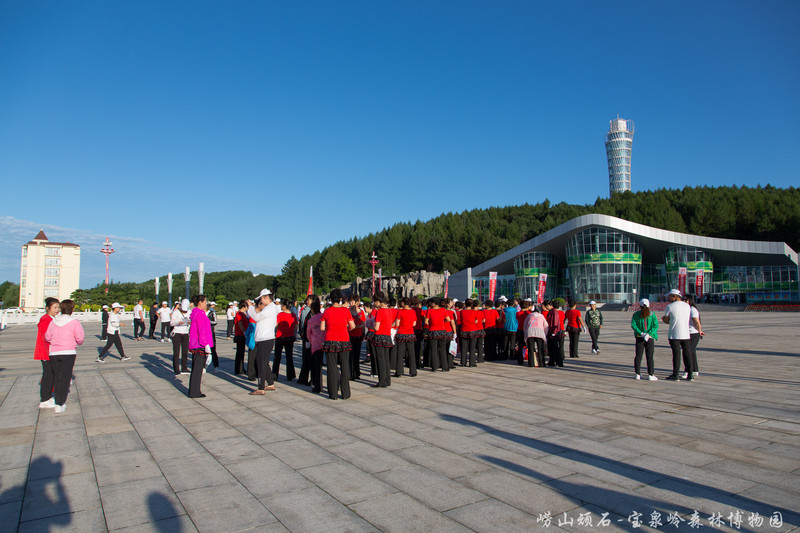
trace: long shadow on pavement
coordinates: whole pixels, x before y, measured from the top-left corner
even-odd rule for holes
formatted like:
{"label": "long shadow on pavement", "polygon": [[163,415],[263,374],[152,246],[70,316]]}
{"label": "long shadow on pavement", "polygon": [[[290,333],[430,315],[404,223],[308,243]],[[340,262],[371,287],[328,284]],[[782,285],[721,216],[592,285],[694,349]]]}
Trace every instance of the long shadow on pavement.
{"label": "long shadow on pavement", "polygon": [[[471,426],[511,441],[549,454],[558,455],[634,480],[662,491],[674,493],[695,499],[716,502],[721,508],[703,510],[709,515],[720,511],[725,518],[728,512],[743,511],[746,517],[751,513],[757,513],[768,518],[775,512],[782,513],[782,520],[796,526],[800,521],[800,516],[794,511],[722,491],[714,487],[665,473],[646,469],[563,445],[549,443],[493,427],[454,415],[440,414],[441,419],[455,423]],[[657,510],[666,518],[667,513],[678,512],[685,516],[696,511],[685,506],[602,487],[576,483],[550,477],[525,466],[503,459],[483,454],[477,456],[488,462],[533,479],[562,493],[580,504],[591,504],[624,516],[630,516],[632,511],[642,512],[646,518],[649,511]],[[748,529],[743,524],[741,531],[759,531],[759,529]],[[675,460],[680,461],[679,455]]]}

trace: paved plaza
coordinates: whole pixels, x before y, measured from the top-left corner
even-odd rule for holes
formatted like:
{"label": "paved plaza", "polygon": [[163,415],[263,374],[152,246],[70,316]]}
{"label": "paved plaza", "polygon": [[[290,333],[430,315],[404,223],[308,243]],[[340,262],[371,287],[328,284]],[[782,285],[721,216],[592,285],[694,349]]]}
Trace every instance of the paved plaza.
{"label": "paved plaza", "polygon": [[160,532],[295,531],[571,531],[648,529],[660,521],[662,530],[793,531],[800,524],[800,316],[788,313],[741,313],[704,311],[699,378],[693,382],[664,381],[672,366],[663,323],[656,349],[657,382],[633,380],[633,339],[628,312],[606,312],[599,355],[591,355],[587,335],[583,335],[580,359],[567,359],[565,369],[519,367],[515,362],[486,362],[475,368],[393,379],[390,389],[375,389],[366,364],[362,380],[353,384],[351,399],[334,401],[282,378],[267,396],[248,396],[252,383],[233,375],[233,343],[220,338],[221,373],[203,376],[204,399],[187,399],[188,375],[173,378],[170,343],[132,341],[128,324],[123,341],[130,362],[109,357],[104,365],[96,364],[100,323],[86,323],[87,341],[80,349],[65,414],[38,408],[39,363],[32,360],[35,326],[12,326],[0,334],[0,531],[156,531]]}

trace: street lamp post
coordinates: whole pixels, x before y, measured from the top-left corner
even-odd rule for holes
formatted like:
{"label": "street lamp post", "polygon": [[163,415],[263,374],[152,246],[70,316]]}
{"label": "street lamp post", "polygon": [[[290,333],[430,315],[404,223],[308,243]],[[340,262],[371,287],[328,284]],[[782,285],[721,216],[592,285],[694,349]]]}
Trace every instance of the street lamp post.
{"label": "street lamp post", "polygon": [[184,272],[185,278],[185,298],[189,300],[190,288],[190,277],[191,279],[190,267],[186,266],[188,267],[185,267],[185,274]]}
{"label": "street lamp post", "polygon": [[172,300],[173,281],[173,277],[172,272],[168,273],[167,279],[168,297],[170,310],[172,309],[173,299]]}
{"label": "street lamp post", "polygon": [[111,247],[111,243],[108,237],[107,237],[103,247],[100,252],[106,256],[105,265],[105,293],[107,294],[109,290],[108,286],[109,284],[109,256],[116,251]]}
{"label": "street lamp post", "polygon": [[379,262],[377,258],[377,256],[373,250],[371,258],[369,262],[372,266],[372,297],[374,297],[375,291],[375,267]]}
{"label": "street lamp post", "polygon": [[154,281],[155,287],[155,299],[157,304],[158,304],[159,296],[160,282],[160,278],[156,276]]}
{"label": "street lamp post", "polygon": [[200,261],[199,266],[198,274],[199,280],[199,294],[203,294],[204,292],[204,275],[205,277],[204,263]]}

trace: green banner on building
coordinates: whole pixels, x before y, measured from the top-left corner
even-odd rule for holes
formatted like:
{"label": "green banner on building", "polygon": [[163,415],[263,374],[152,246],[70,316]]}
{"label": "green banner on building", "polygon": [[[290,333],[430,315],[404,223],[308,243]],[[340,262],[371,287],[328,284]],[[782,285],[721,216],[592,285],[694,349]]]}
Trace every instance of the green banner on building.
{"label": "green banner on building", "polygon": [[591,264],[604,263],[630,263],[641,264],[641,254],[633,253],[595,253],[591,254],[585,254],[566,257],[569,265]]}

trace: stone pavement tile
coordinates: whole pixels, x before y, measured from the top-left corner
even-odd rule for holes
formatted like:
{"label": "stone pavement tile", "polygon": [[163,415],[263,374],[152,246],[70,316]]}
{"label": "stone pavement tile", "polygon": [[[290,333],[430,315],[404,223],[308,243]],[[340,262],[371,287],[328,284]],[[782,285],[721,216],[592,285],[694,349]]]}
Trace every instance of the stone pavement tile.
{"label": "stone pavement tile", "polygon": [[172,488],[176,492],[232,482],[233,478],[226,468],[219,463],[211,454],[198,454],[179,457],[157,463]]}
{"label": "stone pavement tile", "polygon": [[416,431],[431,429],[433,426],[425,421],[424,418],[431,418],[431,413],[428,411],[424,417],[413,419],[405,417],[401,414],[387,413],[381,415],[370,419],[374,424],[383,426],[399,432],[405,434]]}
{"label": "stone pavement tile", "polygon": [[372,421],[342,412],[338,412],[331,414],[326,414],[323,419],[326,423],[344,431],[348,431],[370,427],[374,425]]}
{"label": "stone pavement tile", "polygon": [[116,416],[100,417],[85,420],[84,426],[88,437],[118,433],[133,430],[133,426],[125,415],[118,415]]}
{"label": "stone pavement tile", "polygon": [[800,468],[800,454],[792,458],[783,456],[770,454],[762,450],[751,450],[730,445],[721,439],[712,441],[706,440],[692,440],[681,445],[681,448],[689,450],[701,451],[705,453],[716,455],[720,458],[734,460],[768,468],[776,469],[780,471],[793,471]]}
{"label": "stone pavement tile", "polygon": [[509,505],[494,499],[488,499],[467,505],[445,512],[445,515],[475,531],[503,533],[510,532],[529,532],[541,527],[534,516]]}
{"label": "stone pavement tile", "polygon": [[294,433],[301,437],[306,439],[315,444],[325,447],[352,443],[358,440],[355,436],[346,432],[327,423],[319,423],[304,427],[298,427],[293,429]]}
{"label": "stone pavement tile", "polygon": [[176,533],[194,533],[198,531],[188,515],[178,516],[131,526],[114,530],[114,533],[163,533],[167,532]]}
{"label": "stone pavement tile", "polygon": [[[344,460],[371,474],[381,472],[395,468],[400,468],[410,465],[407,461],[400,457],[400,451],[394,452],[390,452],[366,442],[358,441],[354,443],[327,448],[329,451]],[[408,451],[417,448],[407,448]]]}
{"label": "stone pavement tile", "polygon": [[[784,521],[790,521],[797,526],[800,515],[800,507],[797,502],[800,502],[800,485],[796,486],[794,491],[788,491],[765,485],[758,485],[736,495],[739,497],[758,502],[763,502],[774,510],[783,509]],[[790,511],[795,514],[790,519],[785,511]]]}
{"label": "stone pavement tile", "polygon": [[25,487],[27,479],[28,468],[25,467],[0,470],[0,504],[15,501],[21,501],[24,496]]}
{"label": "stone pavement tile", "polygon": [[552,455],[542,458],[543,461],[592,477],[601,481],[606,482],[631,490],[656,481],[664,477],[656,472],[648,472],[629,465],[624,462],[607,459],[601,455],[591,457],[579,452],[570,452],[560,455]]}
{"label": "stone pavement tile", "polygon": [[287,407],[288,408],[265,415],[267,418],[277,424],[290,429],[300,427],[305,427],[317,423],[316,419],[293,410]]}
{"label": "stone pavement tile", "polygon": [[[614,513],[605,508],[590,504],[586,504],[553,516],[550,528],[555,528],[560,531],[566,531],[574,533],[584,533],[596,528],[606,533],[617,532],[629,532],[635,530],[632,524],[626,518],[632,514],[633,509],[625,515]],[[537,527],[544,528],[544,517],[537,515]],[[638,520],[646,523],[650,515],[645,515]],[[643,525],[635,529],[644,529]]]}
{"label": "stone pavement tile", "polygon": [[405,458],[412,463],[423,466],[433,471],[444,475],[450,478],[462,477],[471,473],[482,471],[492,467],[484,463],[479,462],[458,454],[429,445],[415,447],[402,449],[395,452],[398,455]]}
{"label": "stone pavement tile", "polygon": [[720,437],[724,438],[724,443],[752,450],[766,446],[770,441],[737,435],[730,432],[723,434],[714,434],[702,428],[687,425],[675,424],[675,425],[664,427],[662,431],[688,437],[692,439],[708,439],[710,436],[713,440]]}
{"label": "stone pavement tile", "polygon": [[201,422],[214,422],[219,420],[219,417],[215,414],[197,405],[187,405],[186,407],[179,409],[171,409],[169,412],[172,417],[182,425],[186,425]]}
{"label": "stone pavement tile", "polygon": [[800,451],[797,444],[800,443],[800,439],[796,439],[796,444],[794,445],[779,443],[774,443],[758,448],[757,452],[764,452],[764,453],[777,455],[794,459],[800,458]]}
{"label": "stone pavement tile", "polygon": [[102,509],[98,508],[66,514],[19,523],[19,533],[46,533],[62,531],[80,531],[84,532],[105,531],[106,527],[105,518]]}
{"label": "stone pavement tile", "polygon": [[[501,449],[518,453],[527,456],[533,457],[559,453],[563,453],[568,450],[561,446],[545,442],[537,438],[533,438],[516,433],[501,431],[479,435],[473,438],[484,444],[477,452],[486,450],[490,452]],[[446,445],[441,447],[449,449]]]}
{"label": "stone pavement tile", "polygon": [[541,460],[547,456],[530,455],[522,453],[497,448],[492,450],[486,450],[469,456],[476,460],[490,466],[523,476],[537,483],[571,475],[576,473],[576,469],[551,463]]}
{"label": "stone pavement tile", "polygon": [[290,441],[284,441],[268,446],[269,452],[292,468],[299,469],[337,461],[337,457],[325,449],[303,439],[297,439]]}
{"label": "stone pavement tile", "polygon": [[223,420],[219,419],[211,421],[196,422],[184,424],[184,428],[190,433],[200,442],[217,440],[228,437],[236,437],[241,436],[240,432]]}
{"label": "stone pavement tile", "polygon": [[31,457],[31,451],[33,447],[33,442],[29,443],[13,445],[6,445],[0,446],[0,468],[4,469],[27,468]]}
{"label": "stone pavement tile", "polygon": [[264,456],[266,452],[262,447],[255,443],[246,436],[241,435],[236,437],[230,437],[204,442],[202,444],[221,464],[226,465]]}
{"label": "stone pavement tile", "polygon": [[206,449],[200,444],[188,433],[184,431],[183,434],[175,435],[169,435],[161,437],[145,437],[146,448],[157,462],[167,461],[167,460],[185,456],[206,453]]}
{"label": "stone pavement tile", "polygon": [[758,427],[743,427],[729,432],[730,435],[734,435],[746,437],[751,437],[757,439],[762,439],[774,443],[780,443],[790,445],[790,449],[795,449],[795,445],[798,441],[798,437],[795,435],[781,431],[771,430],[760,426]]}
{"label": "stone pavement tile", "polygon": [[466,487],[462,484],[447,477],[421,466],[415,465],[405,468],[401,468],[377,474],[377,477],[408,495],[424,502],[434,509],[441,512],[486,499],[486,495]]}
{"label": "stone pavement tile", "polygon": [[728,475],[716,472],[708,466],[699,468],[683,464],[680,457],[676,456],[674,461],[645,454],[625,461],[629,466],[638,468],[647,474],[658,475],[665,479],[671,478],[678,479],[717,488],[733,494],[754,486],[755,482],[740,478],[734,475]]}
{"label": "stone pavement tile", "polygon": [[0,503],[0,524],[8,524],[12,526],[8,529],[13,531],[15,526],[19,521],[23,503],[21,499],[16,501],[12,501],[5,503]]}
{"label": "stone pavement tile", "polygon": [[373,476],[366,473],[349,463],[343,462],[336,462],[304,469],[297,471],[339,501],[347,505],[366,500],[373,497],[396,492],[395,488],[386,484]]}
{"label": "stone pavement tile", "polygon": [[720,457],[713,455],[696,451],[688,450],[660,442],[651,440],[631,437],[624,437],[614,441],[614,445],[640,452],[646,450],[649,455],[670,459],[678,457],[686,464],[693,466],[702,466],[720,460]]}
{"label": "stone pavement tile", "polygon": [[100,453],[145,450],[145,446],[138,434],[131,427],[130,431],[105,434],[89,437],[89,445],[93,454]]}
{"label": "stone pavement tile", "polygon": [[288,493],[314,486],[310,481],[278,459],[271,455],[267,455],[263,457],[234,464],[228,465],[228,469],[233,476],[257,498],[262,498],[280,493]]}
{"label": "stone pavement tile", "polygon": [[85,442],[81,443],[74,443],[74,441],[65,441],[61,450],[50,445],[46,448],[35,446],[31,456],[28,476],[29,480],[43,479],[78,473],[91,472],[93,468],[91,456],[88,446]]}
{"label": "stone pavement tile", "polygon": [[584,454],[590,456],[595,456],[617,461],[623,461],[641,454],[641,450],[632,450],[625,448],[615,446],[614,441],[598,442],[585,438],[573,435],[556,435],[544,436],[540,440],[564,447],[567,451],[563,453],[575,452]]}
{"label": "stone pavement tile", "polygon": [[113,530],[140,525],[186,514],[180,502],[167,482],[162,478],[151,478],[114,485],[105,486],[100,488],[100,495],[108,529]]}
{"label": "stone pavement tile", "polygon": [[34,426],[28,426],[22,427],[9,428],[0,430],[0,447],[11,446],[15,445],[33,443],[36,429]]}
{"label": "stone pavement tile", "polygon": [[796,491],[800,479],[796,474],[779,471],[733,460],[726,459],[707,466],[705,469],[724,474],[734,477],[790,491]]}
{"label": "stone pavement tile", "polygon": [[[48,433],[76,431],[84,431],[84,424],[78,402],[68,400],[66,404],[67,412],[56,415],[53,409],[41,409],[38,423],[36,429],[38,434]],[[71,394],[70,398],[73,398]]]}
{"label": "stone pavement tile", "polygon": [[[545,485],[526,480],[517,475],[494,469],[466,476],[457,480],[465,485],[494,498],[531,514],[537,515],[538,513],[549,512],[554,515],[574,508],[580,504],[576,499],[565,495]],[[520,471],[524,471],[524,467],[520,467]]]}
{"label": "stone pavement tile", "polygon": [[259,499],[264,505],[289,531],[296,532],[343,531],[372,531],[376,529],[347,507],[317,487],[310,488],[287,494],[276,494],[272,496]]}
{"label": "stone pavement tile", "polygon": [[416,446],[425,443],[429,444],[460,453],[472,453],[491,448],[492,444],[483,439],[488,434],[481,434],[469,437],[461,435],[454,434],[448,431],[436,428],[412,433],[408,436],[417,439]]}
{"label": "stone pavement tile", "polygon": [[238,425],[234,428],[248,437],[254,442],[263,446],[271,443],[297,439],[298,435],[292,431],[269,421],[258,422]]}
{"label": "stone pavement tile", "polygon": [[81,473],[45,479],[38,479],[27,483],[20,521],[27,521],[81,511],[100,508],[100,501],[94,473],[90,472]]}
{"label": "stone pavement tile", "polygon": [[412,436],[408,436],[383,426],[376,425],[374,426],[350,431],[350,433],[358,438],[390,451],[401,449],[424,444]]}
{"label": "stone pavement tile", "polygon": [[352,506],[354,511],[382,531],[423,532],[465,532],[470,530],[446,516],[424,505],[418,501],[403,493],[394,493],[356,504]]}
{"label": "stone pavement tile", "polygon": [[147,441],[150,438],[159,438],[169,436],[176,436],[187,435],[188,433],[182,425],[174,419],[168,417],[160,420],[155,420],[137,421],[133,426],[141,438]]}
{"label": "stone pavement tile", "polygon": [[[553,419],[543,414],[539,414],[528,411],[522,411],[518,409],[514,409],[507,407],[499,407],[494,407],[486,411],[486,414],[490,414],[503,419],[508,419],[536,426],[552,421]],[[489,424],[488,418],[486,424]]]}
{"label": "stone pavement tile", "polygon": [[135,425],[138,421],[157,420],[164,418],[168,415],[167,411],[157,402],[140,390],[137,395],[128,399],[120,400],[120,404],[128,417]]}
{"label": "stone pavement tile", "polygon": [[231,483],[178,492],[177,495],[192,521],[200,532],[236,531],[276,522],[276,518],[250,493],[238,483]]}
{"label": "stone pavement tile", "polygon": [[149,452],[145,450],[135,450],[118,452],[96,453],[92,455],[98,487],[120,483],[126,483],[131,481],[156,477],[161,478],[162,474]]}
{"label": "stone pavement tile", "polygon": [[[630,426],[615,423],[604,426],[601,426],[602,429],[615,432],[617,437],[609,440],[614,440],[628,436],[639,439],[645,439],[658,442],[667,445],[678,446],[690,439],[683,435],[676,434],[662,430],[657,430],[635,426]],[[663,424],[666,426],[671,426],[674,424]]]}

